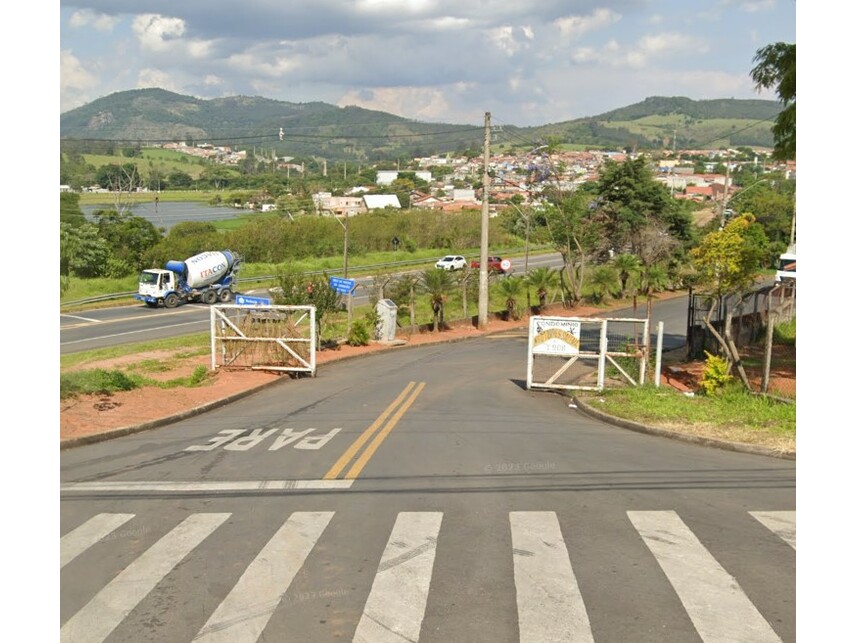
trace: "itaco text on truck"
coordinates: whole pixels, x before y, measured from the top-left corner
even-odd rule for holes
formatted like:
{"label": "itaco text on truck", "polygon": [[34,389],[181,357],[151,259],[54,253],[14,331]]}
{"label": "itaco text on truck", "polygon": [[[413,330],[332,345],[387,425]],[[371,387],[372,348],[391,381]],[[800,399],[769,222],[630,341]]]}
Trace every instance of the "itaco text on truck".
{"label": "itaco text on truck", "polygon": [[168,308],[173,308],[183,303],[198,302],[209,304],[230,302],[233,298],[235,282],[240,264],[240,258],[230,250],[202,252],[183,261],[170,260],[166,262],[165,269],[148,269],[141,272],[139,280],[138,291],[135,298],[154,308],[162,305]]}

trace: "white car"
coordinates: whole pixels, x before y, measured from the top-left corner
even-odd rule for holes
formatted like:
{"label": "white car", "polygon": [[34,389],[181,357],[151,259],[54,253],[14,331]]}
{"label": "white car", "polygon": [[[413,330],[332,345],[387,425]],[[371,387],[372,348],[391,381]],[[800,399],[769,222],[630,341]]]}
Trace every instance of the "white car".
{"label": "white car", "polygon": [[457,255],[447,255],[437,261],[435,267],[439,269],[450,270],[457,270],[464,269],[467,265],[467,261],[463,256]]}

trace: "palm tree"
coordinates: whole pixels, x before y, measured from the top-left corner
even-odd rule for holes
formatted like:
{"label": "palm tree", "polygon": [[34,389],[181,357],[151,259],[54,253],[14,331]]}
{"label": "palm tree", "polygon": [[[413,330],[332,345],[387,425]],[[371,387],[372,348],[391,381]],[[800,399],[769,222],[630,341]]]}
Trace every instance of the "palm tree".
{"label": "palm tree", "polygon": [[595,268],[590,277],[591,294],[594,303],[601,303],[606,296],[611,296],[615,293],[616,288],[619,284],[619,275],[614,267],[610,265],[602,265]]}
{"label": "palm tree", "polygon": [[623,253],[615,256],[612,260],[612,264],[618,272],[621,287],[620,296],[624,298],[627,294],[628,281],[633,276],[639,273],[641,266],[640,260],[635,254]]}
{"label": "palm tree", "polygon": [[404,273],[395,280],[395,289],[407,292],[407,297],[410,319],[411,333],[416,333],[416,296],[421,286],[421,279],[416,273]]}
{"label": "palm tree", "polygon": [[433,314],[433,329],[435,333],[443,323],[443,314],[444,304],[448,294],[454,285],[453,276],[449,271],[435,268],[428,268],[421,274],[421,289],[429,296]]}
{"label": "palm tree", "polygon": [[532,287],[536,289],[540,308],[544,308],[547,302],[547,298],[549,291],[557,286],[559,281],[559,272],[555,269],[547,267],[539,267],[530,271],[526,278],[526,283],[528,287]]}
{"label": "palm tree", "polygon": [[523,294],[525,286],[525,281],[523,277],[516,277],[512,276],[504,279],[499,282],[498,287],[500,292],[505,298],[505,304],[509,319],[519,320],[520,316],[518,309],[517,298]]}

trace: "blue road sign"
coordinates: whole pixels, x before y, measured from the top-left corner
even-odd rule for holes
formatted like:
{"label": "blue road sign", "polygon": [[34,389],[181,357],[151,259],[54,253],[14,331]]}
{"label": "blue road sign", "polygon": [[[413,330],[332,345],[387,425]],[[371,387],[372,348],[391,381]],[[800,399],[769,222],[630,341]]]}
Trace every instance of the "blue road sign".
{"label": "blue road sign", "polygon": [[245,305],[249,306],[258,305],[271,305],[271,301],[269,298],[253,297],[239,294],[235,296],[235,303],[238,305]]}
{"label": "blue road sign", "polygon": [[331,277],[329,282],[332,289],[342,294],[349,294],[353,292],[356,287],[356,280],[335,277]]}

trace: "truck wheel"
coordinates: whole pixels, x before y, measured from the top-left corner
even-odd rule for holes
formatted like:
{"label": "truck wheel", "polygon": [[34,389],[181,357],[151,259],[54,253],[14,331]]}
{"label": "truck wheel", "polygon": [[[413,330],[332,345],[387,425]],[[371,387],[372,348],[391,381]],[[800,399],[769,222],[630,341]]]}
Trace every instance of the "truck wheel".
{"label": "truck wheel", "polygon": [[227,303],[231,301],[233,294],[230,289],[227,288],[220,291],[219,299],[221,303]]}
{"label": "truck wheel", "polygon": [[218,298],[217,292],[214,290],[208,290],[203,294],[202,299],[205,304],[211,305],[217,302]]}
{"label": "truck wheel", "polygon": [[169,293],[164,299],[164,304],[166,308],[175,308],[179,303],[179,297],[174,293]]}

